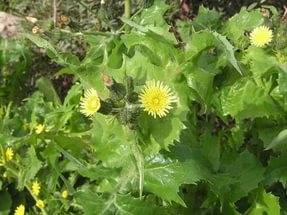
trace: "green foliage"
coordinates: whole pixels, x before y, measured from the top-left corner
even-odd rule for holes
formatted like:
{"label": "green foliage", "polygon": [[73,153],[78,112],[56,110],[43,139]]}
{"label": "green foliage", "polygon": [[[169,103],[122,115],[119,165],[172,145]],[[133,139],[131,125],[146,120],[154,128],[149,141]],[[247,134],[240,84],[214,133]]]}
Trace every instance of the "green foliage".
{"label": "green foliage", "polygon": [[[258,8],[250,11],[244,8],[236,15],[225,20],[219,12],[200,7],[198,16],[191,21],[178,21],[174,33],[164,17],[172,8],[164,1],[156,0],[151,7],[140,10],[130,19],[122,18],[123,27],[111,32],[86,31],[73,32],[55,27],[51,39],[47,32],[40,34],[22,33],[21,38],[23,44],[7,39],[0,39],[4,46],[0,49],[1,76],[5,77],[0,84],[0,214],[11,214],[19,204],[25,205],[27,214],[221,214],[283,214],[287,212],[286,187],[286,91],[286,70],[287,49],[283,43],[279,46],[275,41],[260,48],[250,45],[249,34],[254,28],[264,24],[270,26],[276,36],[286,34],[287,30],[276,12],[266,18]],[[26,70],[30,67],[29,46],[39,50],[54,68],[56,76],[72,75],[71,87],[64,93],[59,93],[59,88],[48,76],[37,78],[29,96],[14,97],[17,92],[16,82],[25,79]],[[163,117],[154,117],[148,114],[140,99],[148,81],[158,81],[168,87],[175,100]],[[79,38],[87,44],[87,49],[83,56],[65,52],[55,44],[57,32],[60,38],[65,34]],[[84,92],[91,88],[96,89],[102,105],[93,116],[87,117],[82,113]],[[40,195],[36,196],[31,185],[36,179],[41,185]],[[40,209],[35,206],[35,201],[40,199],[45,202],[45,207]],[[13,149],[14,155],[7,156],[7,149]]]}

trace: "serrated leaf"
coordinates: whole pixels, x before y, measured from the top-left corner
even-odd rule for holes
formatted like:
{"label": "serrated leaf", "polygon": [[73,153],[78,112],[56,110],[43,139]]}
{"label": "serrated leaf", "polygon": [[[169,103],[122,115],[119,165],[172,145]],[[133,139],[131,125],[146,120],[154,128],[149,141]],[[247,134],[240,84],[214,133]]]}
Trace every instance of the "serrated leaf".
{"label": "serrated leaf", "polygon": [[276,70],[276,67],[278,71],[279,67],[279,64],[274,56],[271,55],[267,53],[264,49],[251,46],[253,47],[249,47],[246,51],[246,53],[244,56],[244,62],[249,65],[250,65],[250,69],[253,74],[254,77],[256,78],[260,78],[270,70],[275,67]]}
{"label": "serrated leaf", "polygon": [[18,181],[18,189],[23,189],[25,185],[31,181],[36,176],[37,172],[41,169],[42,165],[41,161],[39,160],[38,159],[35,150],[33,146],[30,146],[23,160],[22,161],[22,168],[20,169]]}
{"label": "serrated leaf", "polygon": [[199,8],[198,14],[192,22],[192,25],[196,31],[202,30],[205,29],[215,29],[219,27],[220,25],[220,18],[221,14],[215,10],[211,10],[207,8],[206,8],[201,5]]}
{"label": "serrated leaf", "polygon": [[237,71],[238,72],[242,75],[242,72],[234,55],[234,48],[229,41],[225,37],[220,34],[216,32],[212,32],[216,39],[220,41],[223,51],[224,51],[228,61]]}
{"label": "serrated leaf", "polygon": [[[281,113],[280,112],[272,99],[269,95],[269,89],[263,86],[257,85],[253,82],[246,79],[242,79],[230,87],[225,88],[222,93],[221,98],[221,102],[224,115],[228,115],[229,114],[234,117],[242,119],[247,118],[252,118],[268,116],[267,117],[274,115],[275,116]],[[252,100],[249,98],[253,98]]]}
{"label": "serrated leaf", "polygon": [[92,140],[94,144],[93,146],[95,150],[95,154],[98,159],[102,161],[104,166],[113,168],[120,167],[124,166],[126,163],[130,162],[132,152],[131,150],[131,146],[134,142],[134,138],[130,132],[125,131],[124,127],[119,123],[117,119],[99,114],[95,116],[93,129],[92,132]]}
{"label": "serrated leaf", "polygon": [[260,215],[264,214],[273,215],[277,215],[281,214],[280,212],[279,197],[274,196],[272,193],[266,193],[265,190],[264,190],[254,203],[252,207],[253,208],[250,208],[246,214],[247,215]]}
{"label": "serrated leaf", "polygon": [[221,161],[221,169],[220,173],[216,174],[213,179],[211,189],[217,194],[219,198],[223,201],[228,199],[230,202],[234,202],[245,196],[247,196],[250,191],[258,187],[258,184],[262,181],[264,177],[263,178],[264,169],[255,157],[246,150],[238,155],[235,160],[234,157],[238,154],[234,153],[226,153],[224,156],[224,160]]}
{"label": "serrated leaf", "polygon": [[152,157],[146,161],[145,167],[144,178],[144,189],[149,191],[170,202],[173,201],[178,203],[182,205],[185,205],[184,201],[179,197],[178,192],[179,186],[183,184],[193,184],[197,182],[202,179],[206,179],[209,173],[209,172],[200,165],[194,160],[188,160],[184,162],[174,161],[165,158],[159,155]]}

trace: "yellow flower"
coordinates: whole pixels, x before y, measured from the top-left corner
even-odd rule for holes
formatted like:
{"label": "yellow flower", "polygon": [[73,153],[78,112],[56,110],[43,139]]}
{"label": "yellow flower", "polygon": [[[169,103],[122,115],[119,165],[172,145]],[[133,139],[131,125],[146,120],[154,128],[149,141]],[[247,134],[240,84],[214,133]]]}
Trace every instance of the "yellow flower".
{"label": "yellow flower", "polygon": [[41,209],[42,209],[46,206],[45,205],[44,201],[43,201],[39,199],[39,200],[36,201],[36,206]]}
{"label": "yellow flower", "polygon": [[34,26],[32,29],[32,33],[35,34],[39,33],[40,32],[40,28],[38,26]]}
{"label": "yellow flower", "polygon": [[258,47],[262,47],[267,44],[271,42],[272,40],[273,35],[272,30],[265,26],[261,26],[256,28],[251,32],[250,36],[251,44]]}
{"label": "yellow flower", "polygon": [[35,132],[38,134],[42,133],[44,131],[45,127],[43,124],[38,124],[35,129]]}
{"label": "yellow flower", "polygon": [[34,181],[32,184],[32,193],[36,196],[38,196],[40,192],[41,188],[40,182],[39,184],[38,181]]}
{"label": "yellow flower", "polygon": [[25,206],[22,204],[20,204],[15,210],[14,215],[24,215],[25,213]]}
{"label": "yellow flower", "polygon": [[68,196],[68,192],[69,191],[65,190],[61,193],[62,198],[66,199]]}
{"label": "yellow flower", "polygon": [[98,96],[97,91],[91,88],[91,89],[86,90],[86,91],[84,94],[84,98],[81,99],[80,107],[81,109],[81,113],[82,113],[88,117],[90,117],[96,113],[100,108],[101,104],[100,103],[100,99]]}
{"label": "yellow flower", "polygon": [[13,149],[9,147],[10,148],[7,148],[5,153],[6,161],[9,161],[13,159],[14,154]]}
{"label": "yellow flower", "polygon": [[171,91],[170,88],[159,81],[152,80],[152,81],[147,82],[147,83],[141,92],[139,96],[141,104],[144,109],[144,111],[148,112],[148,114],[153,116],[155,119],[157,116],[161,118],[167,115],[167,114],[172,108],[171,104],[178,101],[177,100],[177,99]]}

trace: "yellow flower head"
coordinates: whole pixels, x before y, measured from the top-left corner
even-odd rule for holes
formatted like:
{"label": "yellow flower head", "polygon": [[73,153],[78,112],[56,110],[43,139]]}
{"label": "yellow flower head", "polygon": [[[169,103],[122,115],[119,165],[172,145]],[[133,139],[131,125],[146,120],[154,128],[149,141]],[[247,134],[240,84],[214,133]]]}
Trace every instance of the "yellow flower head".
{"label": "yellow flower head", "polygon": [[152,81],[147,82],[147,83],[141,92],[139,96],[141,104],[144,109],[144,111],[148,112],[148,114],[153,116],[155,119],[157,116],[161,118],[167,115],[167,114],[172,108],[171,104],[178,101],[177,100],[177,99],[171,91],[170,88],[159,81],[152,80]]}
{"label": "yellow flower head", "polygon": [[69,191],[65,190],[61,193],[61,197],[65,199],[68,197],[68,192]]}
{"label": "yellow flower head", "polygon": [[9,161],[13,159],[14,154],[13,149],[9,147],[10,148],[7,148],[5,153],[6,161]]}
{"label": "yellow flower head", "polygon": [[251,32],[250,37],[251,44],[258,47],[262,47],[267,44],[271,42],[272,40],[273,35],[272,30],[265,26],[261,26],[256,28]]}
{"label": "yellow flower head", "polygon": [[32,29],[32,33],[35,34],[39,33],[40,32],[40,28],[38,26],[34,26]]}
{"label": "yellow flower head", "polygon": [[39,200],[36,201],[36,206],[41,209],[42,209],[46,206],[45,205],[44,201],[43,201],[39,199]]}
{"label": "yellow flower head", "polygon": [[22,204],[20,204],[15,210],[14,215],[24,215],[25,213],[25,206]]}
{"label": "yellow flower head", "polygon": [[45,127],[43,124],[38,124],[35,128],[35,132],[38,134],[42,133],[44,131]]}
{"label": "yellow flower head", "polygon": [[34,181],[32,184],[32,193],[36,196],[38,196],[40,192],[41,188],[41,186],[39,182],[38,181]]}
{"label": "yellow flower head", "polygon": [[85,91],[84,96],[81,100],[80,106],[81,110],[80,109],[81,113],[82,113],[88,117],[90,117],[96,113],[100,108],[101,104],[100,102],[100,98],[98,96],[97,91],[91,88]]}

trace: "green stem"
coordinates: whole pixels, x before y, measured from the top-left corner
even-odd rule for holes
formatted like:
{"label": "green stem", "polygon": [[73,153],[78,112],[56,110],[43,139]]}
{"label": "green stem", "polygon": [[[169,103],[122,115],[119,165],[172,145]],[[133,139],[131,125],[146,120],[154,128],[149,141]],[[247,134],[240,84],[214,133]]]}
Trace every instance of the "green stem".
{"label": "green stem", "polygon": [[[128,19],[131,17],[131,0],[125,0],[124,11],[124,17]],[[125,31],[128,32],[129,32],[130,28],[129,26],[125,26]]]}
{"label": "green stem", "polygon": [[125,18],[129,19],[131,15],[131,0],[125,0],[125,4],[124,11]]}

